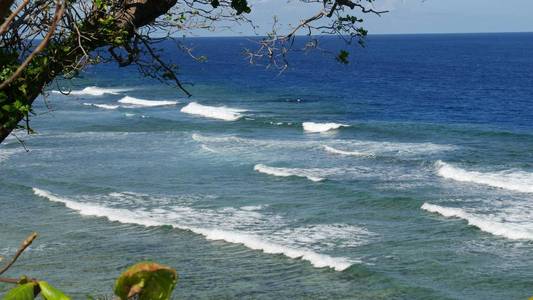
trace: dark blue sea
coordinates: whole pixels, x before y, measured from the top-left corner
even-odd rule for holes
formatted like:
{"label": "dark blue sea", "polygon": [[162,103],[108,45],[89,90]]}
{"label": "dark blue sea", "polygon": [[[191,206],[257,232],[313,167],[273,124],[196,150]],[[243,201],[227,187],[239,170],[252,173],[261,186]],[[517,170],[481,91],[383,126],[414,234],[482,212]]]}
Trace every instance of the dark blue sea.
{"label": "dark blue sea", "polygon": [[[47,280],[80,300],[87,295],[110,295],[115,277],[131,263],[150,259],[175,267],[181,276],[174,295],[179,299],[525,299],[533,293],[533,34],[402,35],[369,36],[365,48],[352,48],[348,66],[335,61],[334,54],[345,47],[339,39],[321,36],[320,50],[292,52],[289,56],[289,67],[283,72],[265,65],[250,65],[242,50],[256,46],[250,38],[191,38],[184,41],[198,55],[206,55],[207,62],[197,62],[176,48],[174,41],[160,44],[164,59],[180,64],[179,76],[193,96],[189,98],[172,86],[139,75],[135,67],[119,68],[113,64],[90,66],[74,80],[56,80],[38,102],[31,123],[37,133],[29,136],[17,132],[29,152],[12,136],[0,146],[0,256],[10,257],[27,234],[36,230],[41,236],[11,271],[10,276],[26,275]],[[305,42],[302,36],[295,47]]]}

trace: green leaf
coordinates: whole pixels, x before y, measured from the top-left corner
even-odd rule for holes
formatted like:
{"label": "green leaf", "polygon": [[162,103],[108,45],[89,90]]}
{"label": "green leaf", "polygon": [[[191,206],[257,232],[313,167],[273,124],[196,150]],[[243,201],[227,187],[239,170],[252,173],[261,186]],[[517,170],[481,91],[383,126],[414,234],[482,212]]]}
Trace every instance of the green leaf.
{"label": "green leaf", "polygon": [[62,292],[44,281],[39,281],[38,283],[41,290],[41,294],[44,299],[47,300],[70,300],[71,298],[67,296]]}
{"label": "green leaf", "polygon": [[247,0],[232,0],[231,3],[231,7],[236,10],[237,14],[238,15],[239,15],[244,12],[246,13],[250,13],[251,11],[250,7],[248,5]]}
{"label": "green leaf", "polygon": [[337,56],[336,58],[337,60],[338,61],[344,64],[348,64],[349,63],[348,56],[349,56],[349,52],[345,50],[341,50]]}
{"label": "green leaf", "polygon": [[18,286],[12,289],[6,294],[4,295],[3,300],[31,300],[35,299],[34,291],[34,287],[37,285],[33,282],[29,282]]}
{"label": "green leaf", "polygon": [[173,290],[177,282],[177,275],[176,271],[167,266],[162,265],[150,262],[142,262],[132,266],[127,270],[116,280],[114,292],[122,300],[126,300],[136,295],[137,295],[139,300],[166,300],[170,299]]}

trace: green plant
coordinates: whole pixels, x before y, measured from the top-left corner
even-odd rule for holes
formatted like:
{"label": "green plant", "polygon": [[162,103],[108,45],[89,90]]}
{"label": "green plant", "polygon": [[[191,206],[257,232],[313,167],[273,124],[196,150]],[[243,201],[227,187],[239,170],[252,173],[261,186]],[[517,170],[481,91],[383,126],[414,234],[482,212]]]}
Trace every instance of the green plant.
{"label": "green plant", "polygon": [[[175,270],[169,267],[153,262],[141,262],[130,267],[120,275],[116,281],[114,291],[116,296],[121,300],[135,299],[142,300],[169,300],[177,282],[178,276]],[[17,285],[8,291],[2,298],[4,300],[31,300],[40,297],[45,300],[70,300],[71,298],[61,291],[45,281],[23,276],[17,279],[0,277],[0,282]],[[13,258],[0,269],[0,275],[6,272],[16,261],[19,257],[33,242],[37,237],[37,233],[31,233],[21,244]]]}

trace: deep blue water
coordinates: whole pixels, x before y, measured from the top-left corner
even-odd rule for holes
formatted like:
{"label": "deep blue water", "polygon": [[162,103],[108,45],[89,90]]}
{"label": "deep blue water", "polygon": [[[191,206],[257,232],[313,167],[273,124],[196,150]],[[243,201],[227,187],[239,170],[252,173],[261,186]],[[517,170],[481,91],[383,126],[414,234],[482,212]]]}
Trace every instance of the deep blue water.
{"label": "deep blue water", "polygon": [[[138,75],[136,68],[120,68],[110,64],[89,67],[78,79],[51,84],[46,100],[52,112],[39,100],[32,123],[38,134],[24,137],[29,153],[12,136],[0,148],[0,256],[10,255],[28,232],[39,231],[39,241],[23,256],[12,273],[44,278],[79,298],[87,294],[110,294],[115,276],[129,264],[150,258],[175,267],[181,275],[175,294],[177,298],[438,299],[524,299],[533,295],[533,57],[533,34],[371,35],[364,48],[351,50],[351,64],[339,65],[330,54],[318,51],[292,53],[285,73],[248,63],[241,50],[254,45],[247,38],[198,38],[185,40],[209,61],[200,64],[166,43],[164,57],[180,65],[180,77],[194,96],[188,98],[174,88]],[[337,39],[322,37],[321,47],[334,52],[343,47]],[[57,93],[58,86],[73,92],[67,96]],[[329,126],[337,129],[314,133]]]}

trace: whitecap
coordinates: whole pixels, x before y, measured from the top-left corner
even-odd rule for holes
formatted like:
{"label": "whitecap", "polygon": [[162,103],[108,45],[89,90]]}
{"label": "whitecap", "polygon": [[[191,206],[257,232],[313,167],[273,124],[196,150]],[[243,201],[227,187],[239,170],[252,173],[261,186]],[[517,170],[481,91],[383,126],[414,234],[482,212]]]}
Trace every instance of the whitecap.
{"label": "whitecap", "polygon": [[462,182],[467,182],[479,184],[525,193],[533,193],[533,173],[517,170],[510,170],[491,172],[468,171],[454,166],[439,160],[436,162],[437,174],[442,177]]}
{"label": "whitecap", "polygon": [[244,206],[240,207],[241,210],[250,211],[256,211],[261,210],[266,206],[264,205],[256,205],[254,206]]}
{"label": "whitecap", "polygon": [[[370,235],[366,230],[348,225],[342,224],[320,225],[312,225],[301,228],[287,229],[283,220],[276,216],[265,216],[255,210],[249,211],[243,209],[225,208],[216,211],[210,210],[200,210],[181,206],[149,210],[145,209],[121,208],[110,207],[114,201],[99,203],[84,203],[61,197],[41,189],[33,188],[35,195],[45,198],[53,202],[63,203],[66,207],[76,211],[81,215],[103,217],[116,222],[146,226],[159,226],[168,225],[202,235],[208,240],[221,240],[231,243],[241,244],[250,249],[262,251],[269,254],[281,254],[289,258],[305,260],[318,268],[328,267],[338,271],[343,271],[355,263],[360,263],[360,260],[343,257],[336,257],[318,252],[313,247],[320,249],[319,245],[328,245],[353,246],[363,244],[358,240]],[[260,226],[264,224],[267,229],[277,225],[280,229],[243,231],[248,225]],[[337,240],[336,242],[328,242],[328,235]],[[362,235],[354,242],[350,242],[355,235]],[[128,193],[127,197],[134,197],[135,193]],[[119,197],[124,197],[125,193],[117,193]]]}
{"label": "whitecap", "polygon": [[307,122],[302,123],[302,124],[304,131],[315,133],[320,133],[338,129],[342,127],[349,127],[349,125],[342,124],[336,123],[323,123]]}
{"label": "whitecap", "polygon": [[182,108],[181,111],[185,113],[204,117],[209,118],[218,119],[228,121],[235,121],[244,116],[241,113],[247,110],[226,107],[224,106],[218,106],[220,107],[202,105],[195,102],[191,102]]}
{"label": "whitecap", "polygon": [[470,213],[463,209],[459,208],[445,207],[428,203],[424,203],[421,208],[426,211],[439,214],[447,218],[458,218],[467,221],[469,225],[474,226],[485,232],[511,239],[522,239],[533,240],[533,223],[515,222],[506,222],[504,216],[500,214],[492,214]]}
{"label": "whitecap", "polygon": [[131,105],[131,107],[149,107],[166,106],[170,106],[178,104],[178,101],[174,101],[154,100],[148,100],[136,98],[134,97],[126,96],[119,100],[118,101],[119,103]]}
{"label": "whitecap", "polygon": [[308,179],[314,182],[319,182],[325,180],[325,178],[318,176],[316,170],[308,169],[292,168],[288,168],[272,167],[262,164],[258,164],[254,166],[254,170],[258,172],[270,175],[281,177],[303,177]]}
{"label": "whitecap", "polygon": [[[101,96],[105,94],[110,94],[114,95],[131,90],[132,89],[120,88],[105,88],[93,86],[88,86],[90,87],[86,87],[81,90],[74,90],[69,93],[71,95],[82,95],[97,96]],[[61,93],[58,91],[52,91],[55,93]]]}
{"label": "whitecap", "polygon": [[360,152],[358,151],[349,151],[341,150],[331,147],[327,145],[324,145],[323,147],[326,151],[334,154],[338,154],[348,156],[354,156],[371,157],[375,155],[371,153]]}
{"label": "whitecap", "polygon": [[443,144],[426,143],[408,143],[376,141],[335,139],[330,141],[330,145],[326,146],[323,145],[323,140],[297,140],[269,139],[255,139],[242,137],[231,135],[202,135],[194,132],[192,139],[198,142],[205,143],[216,143],[225,148],[240,148],[244,147],[249,148],[254,151],[258,148],[264,149],[273,148],[309,149],[323,147],[326,151],[330,150],[332,152],[337,150],[337,154],[341,154],[339,147],[346,147],[354,150],[342,152],[345,155],[356,155],[356,153],[360,153],[366,156],[387,155],[394,156],[398,155],[402,156],[427,155],[456,149],[456,146]]}
{"label": "whitecap", "polygon": [[101,104],[87,103],[83,103],[83,105],[88,106],[90,106],[104,109],[111,110],[117,109],[120,106],[118,105]]}

